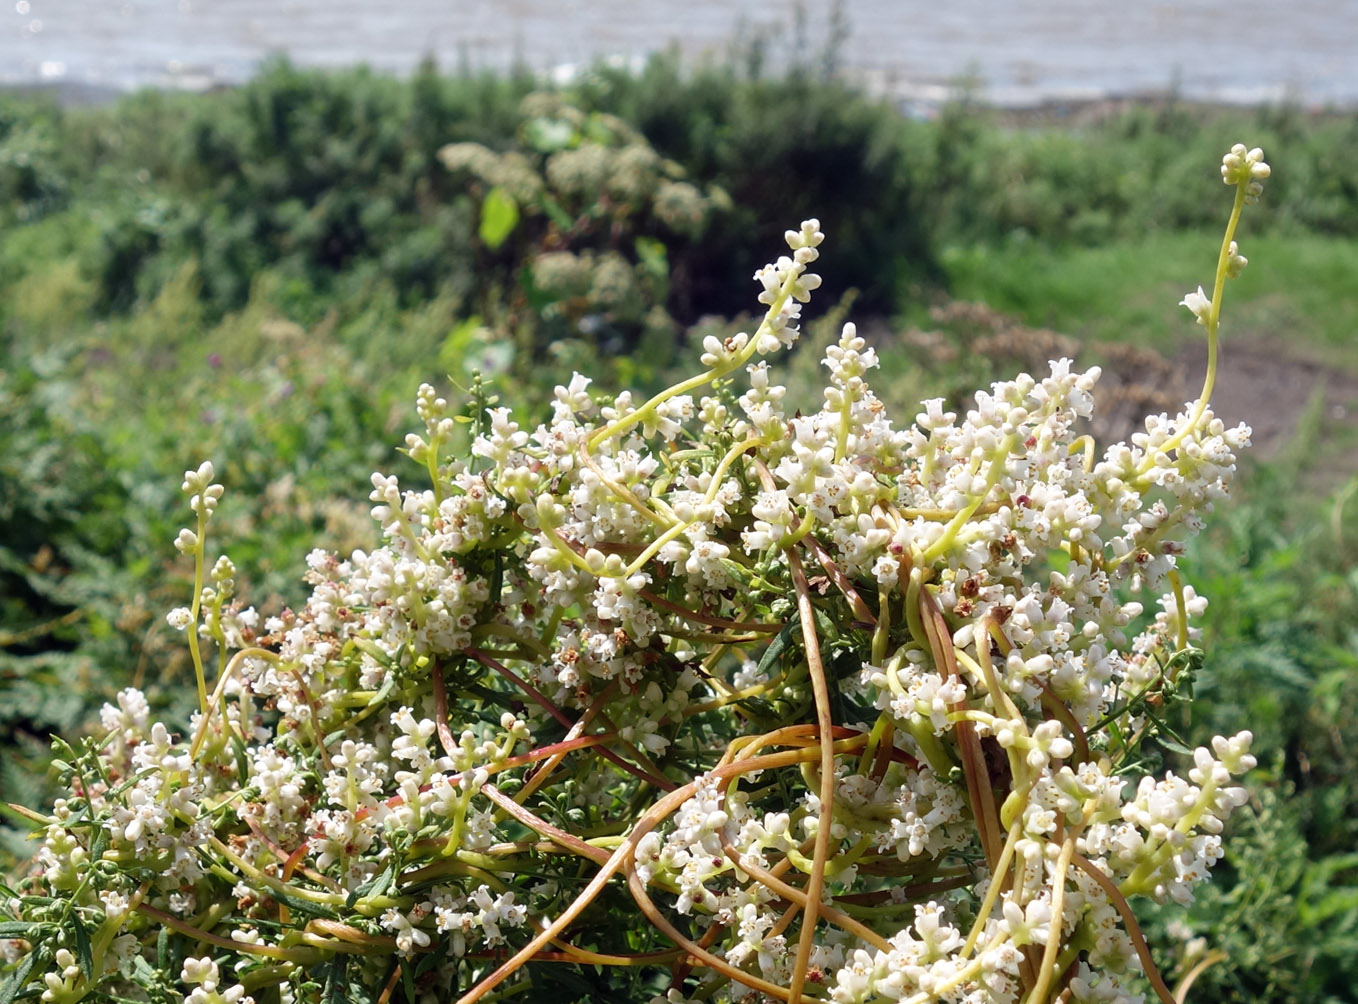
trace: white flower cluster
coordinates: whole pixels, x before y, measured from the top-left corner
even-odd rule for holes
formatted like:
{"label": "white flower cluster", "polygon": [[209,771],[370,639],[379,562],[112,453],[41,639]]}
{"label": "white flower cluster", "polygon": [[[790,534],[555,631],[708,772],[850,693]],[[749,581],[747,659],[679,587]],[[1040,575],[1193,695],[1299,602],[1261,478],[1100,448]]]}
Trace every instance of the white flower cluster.
{"label": "white flower cluster", "polygon": [[[220,679],[183,737],[152,718],[144,696],[127,690],[102,715],[107,739],[72,766],[73,794],[54,809],[29,883],[87,918],[99,973],[117,940],[166,923],[188,943],[235,944],[241,984],[222,991],[213,959],[185,960],[186,1004],[249,1004],[243,987],[297,991],[317,961],[385,953],[410,961],[437,952],[445,964],[419,968],[427,993],[473,1001],[533,956],[601,965],[618,960],[624,942],[589,950],[571,942],[572,927],[613,875],[623,874],[641,912],[623,927],[670,940],[740,997],[749,989],[800,1001],[809,981],[833,1001],[1132,1001],[1141,957],[1126,896],[1186,902],[1221,854],[1221,825],[1245,794],[1232,780],[1252,767],[1248,732],[1197,751],[1186,775],[1136,773],[1136,747],[1155,726],[1144,707],[1171,690],[1203,601],[1179,580],[1175,556],[1228,486],[1248,429],[1226,430],[1201,400],[1100,454],[1083,430],[1098,375],[1056,360],[1048,375],[996,383],[964,414],[927,400],[910,428],[896,428],[866,380],[878,358],[850,323],[824,357],[829,376],[819,411],[789,416],[763,355],[792,342],[823,236],[814,220],[785,235],[791,252],[756,273],[767,315],[754,335],[705,342],[702,373],[647,401],[596,398],[582,375],[556,390],[549,421],[532,428],[501,407],[486,409],[460,457],[448,402],[422,386],[417,407],[426,429],[405,443],[432,483],[417,491],[376,473],[370,495],[384,544],[343,559],[319,550],[308,556],[309,603],[263,622],[234,603],[233,567],[222,559],[175,622],[219,649]],[[199,524],[176,542],[204,568],[202,529],[222,493],[207,463],[184,479]],[[61,940],[47,1001],[74,1004],[97,985]],[[1249,187],[1267,172],[1253,152],[1233,153],[1228,180]],[[378,995],[390,968],[356,965],[347,971]],[[1162,612],[1146,627],[1132,588],[1155,591]]]}
{"label": "white flower cluster", "polygon": [[190,957],[183,962],[180,978],[183,983],[198,984],[184,999],[184,1004],[254,1004],[254,998],[246,994],[244,986],[238,984],[223,990],[218,989],[221,980],[218,964],[209,957],[196,958]]}

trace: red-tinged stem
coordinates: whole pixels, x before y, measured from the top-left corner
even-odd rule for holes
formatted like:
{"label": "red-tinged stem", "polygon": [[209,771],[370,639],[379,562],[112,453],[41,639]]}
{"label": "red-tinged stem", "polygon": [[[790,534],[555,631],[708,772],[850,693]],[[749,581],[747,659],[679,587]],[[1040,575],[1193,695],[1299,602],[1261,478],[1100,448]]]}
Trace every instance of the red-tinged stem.
{"label": "red-tinged stem", "polygon": [[[740,869],[754,878],[767,888],[792,904],[805,909],[808,899],[807,890],[799,888],[781,880],[770,871],[751,862],[742,861],[740,851],[729,840],[723,839],[723,848],[729,859]],[[844,930],[853,934],[884,952],[891,952],[891,947],[886,940],[870,928],[839,910],[822,905],[819,912],[822,917]]]}
{"label": "red-tinged stem", "polygon": [[142,903],[135,908],[138,912],[162,925],[187,936],[198,942],[245,953],[298,962],[310,962],[314,953],[302,949],[237,942],[231,939],[202,930],[174,916]]}
{"label": "red-tinged stem", "polygon": [[455,757],[460,750],[451,733],[449,722],[446,689],[441,663],[435,659],[432,664],[431,675],[435,708],[435,719],[436,731],[446,754],[450,757]]}
{"label": "red-tinged stem", "polygon": [[[973,723],[964,719],[956,722],[955,729],[974,819],[987,864],[993,874],[1003,840],[999,837],[998,815],[990,788],[988,772],[983,751]],[[940,674],[954,681],[960,681],[961,677],[953,650],[951,634],[943,614],[926,588],[920,591],[920,613],[925,633]],[[952,711],[960,713],[966,711],[965,698],[953,704]]]}
{"label": "red-tinged stem", "polygon": [[387,1004],[391,997],[398,982],[402,971],[402,964],[398,961],[394,967],[392,973],[384,987],[375,1004]]}
{"label": "red-tinged stem", "polygon": [[794,999],[790,990],[754,976],[739,969],[724,959],[706,950],[696,942],[681,933],[656,907],[646,892],[643,882],[630,866],[627,870],[629,890],[644,916],[669,938],[704,965],[734,981],[774,998],[788,1002]]}
{"label": "red-tinged stem", "polygon": [[320,705],[307,688],[305,681],[299,669],[294,668],[290,671],[292,676],[296,679],[299,689],[310,709],[310,723],[320,758],[327,774],[333,769],[321,730],[320,721]]}
{"label": "red-tinged stem", "polygon": [[585,841],[551,824],[502,793],[492,784],[487,783],[480,791],[505,812],[530,829],[548,838],[554,842],[601,865],[606,865],[610,856],[609,852],[589,844]]}
{"label": "red-tinged stem", "polygon": [[527,944],[459,998],[456,1004],[472,1004],[483,997],[529,961],[550,942],[561,935],[589,905],[618,871],[622,869],[641,837],[682,804],[698,787],[698,782],[692,782],[663,797],[638,823],[637,827],[614,852],[586,887],[558,917]]}
{"label": "red-tinged stem", "polygon": [[[693,795],[704,781],[700,778],[664,796],[644,814],[601,869],[570,905],[528,944],[458,999],[457,1004],[474,1004],[515,972],[554,938],[559,937],[582,913],[616,874],[627,866],[640,840]],[[784,767],[817,759],[817,752],[809,750],[790,750],[722,764],[706,775],[708,779],[720,779],[738,774]],[[853,752],[862,742],[848,740],[835,744],[835,754]],[[742,973],[741,980],[748,983],[751,978]]]}
{"label": "red-tinged stem", "polygon": [[[1039,681],[1042,692],[1040,700],[1050,717],[1062,723],[1071,733],[1078,758],[1077,763],[1086,763],[1092,761],[1090,750],[1084,730],[1075,719],[1068,706],[1052,692],[1048,683]],[[1001,625],[994,617],[988,617],[985,622],[987,634],[993,639],[1001,654],[1007,657],[1013,646],[1005,634]]]}
{"label": "red-tinged stem", "polygon": [[[290,880],[300,861],[304,859],[309,840],[305,837],[298,848],[289,853],[264,833],[257,820],[247,815],[244,820],[254,836],[262,843],[280,860],[285,863],[281,877],[285,882]],[[342,889],[335,880],[310,868],[302,867],[302,873],[317,883],[325,886],[333,892],[338,892]]]}
{"label": "red-tinged stem", "polygon": [[[526,681],[482,650],[469,646],[463,651],[467,655],[511,681],[569,730],[575,725],[568,715]],[[675,784],[660,774],[647,771],[628,762],[612,750],[600,747],[599,753],[624,771],[663,790],[674,790]],[[639,760],[648,760],[633,744],[619,740],[620,745]],[[446,718],[446,713],[439,717]]]}
{"label": "red-tinged stem", "polygon": [[[594,965],[630,966],[655,965],[683,958],[687,953],[681,949],[668,949],[651,953],[619,954],[597,953],[571,945],[554,938],[552,943],[561,947],[562,951],[537,953],[530,961],[536,963],[566,963]],[[468,952],[464,957],[468,959],[489,960],[503,957],[503,952]]]}
{"label": "red-tinged stem", "polygon": [[835,752],[832,744],[823,740],[833,734],[833,724],[828,683],[821,659],[809,586],[796,550],[788,550],[787,558],[796,591],[806,659],[812,685],[820,743],[820,766],[821,774],[819,819],[802,917],[802,924],[788,998],[791,1004],[800,1004],[815,936],[815,930],[821,911],[825,869],[829,859],[835,792]]}
{"label": "red-tinged stem", "polygon": [[1122,918],[1124,925],[1137,953],[1149,982],[1163,1004],[1177,1004],[1173,994],[1165,983],[1154,961],[1138,923],[1126,899],[1109,877],[1086,857],[1077,852],[1072,855],[1072,863],[1078,866],[1100,886]]}
{"label": "red-tinged stem", "polygon": [[775,634],[782,629],[782,625],[756,622],[738,622],[691,610],[664,598],[650,591],[642,589],[638,591],[638,595],[645,599],[655,607],[666,610],[686,619],[699,623],[732,631]]}
{"label": "red-tinged stem", "polygon": [[[672,977],[671,986],[678,989],[691,972],[696,961],[691,955],[685,953],[672,969]],[[696,943],[703,949],[708,949],[729,927],[714,920]]]}
{"label": "red-tinged stem", "polygon": [[[354,926],[340,922],[321,918],[314,918],[306,924],[306,930],[312,933],[318,933],[357,944],[371,946],[374,936]],[[394,944],[394,939],[384,939],[390,941]]]}
{"label": "red-tinged stem", "polygon": [[877,619],[868,604],[861,597],[851,582],[820,543],[813,536],[808,535],[803,542],[812,552],[850,604],[857,618],[870,626],[876,627]]}
{"label": "red-tinged stem", "polygon": [[1046,682],[1041,682],[1041,704],[1051,717],[1061,723],[1071,734],[1078,765],[1092,761],[1091,753],[1084,730],[1075,719],[1068,706],[1053,693]]}

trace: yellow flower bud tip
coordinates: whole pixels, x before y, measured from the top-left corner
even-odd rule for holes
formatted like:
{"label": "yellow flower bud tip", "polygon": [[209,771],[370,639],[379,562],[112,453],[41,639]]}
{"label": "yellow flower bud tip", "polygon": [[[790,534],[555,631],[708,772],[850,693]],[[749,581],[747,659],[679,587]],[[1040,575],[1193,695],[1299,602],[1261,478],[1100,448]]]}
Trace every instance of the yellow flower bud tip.
{"label": "yellow flower bud tip", "polygon": [[[1252,183],[1256,184],[1269,177],[1271,170],[1269,166],[1263,159],[1264,154],[1261,148],[1246,149],[1245,145],[1236,143],[1222,159],[1221,172],[1224,184],[1237,185]],[[1257,198],[1258,192],[1251,192],[1250,195]]]}

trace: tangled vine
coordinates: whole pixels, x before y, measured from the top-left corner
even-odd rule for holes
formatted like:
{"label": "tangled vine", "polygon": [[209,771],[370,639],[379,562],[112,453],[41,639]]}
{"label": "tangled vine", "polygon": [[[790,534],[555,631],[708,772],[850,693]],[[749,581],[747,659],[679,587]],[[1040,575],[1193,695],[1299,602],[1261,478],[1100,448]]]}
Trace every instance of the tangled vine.
{"label": "tangled vine", "polygon": [[1178,744],[1164,717],[1200,661],[1192,621],[1206,604],[1182,578],[1175,557],[1229,485],[1247,428],[1226,429],[1210,410],[1224,282],[1246,264],[1233,239],[1241,211],[1269,173],[1260,151],[1234,147],[1221,170],[1236,194],[1210,297],[1200,288],[1183,300],[1206,330],[1210,365],[1201,397],[1103,452],[1082,429],[1098,374],[1055,361],[1048,376],[997,383],[962,417],[929,400],[908,428],[896,428],[865,380],[877,357],[849,324],[824,356],[829,378],[816,414],[788,414],[765,357],[793,343],[823,237],[815,219],[786,234],[790,253],[756,273],[766,314],[754,334],[705,340],[701,372],[646,401],[594,395],[582,375],[556,390],[551,420],[530,430],[481,396],[463,416],[426,385],[417,400],[424,431],[405,440],[430,487],[403,490],[395,477],[374,474],[372,496],[384,543],[344,558],[316,549],[308,558],[311,597],[302,610],[263,618],[236,598],[231,560],[207,561],[207,528],[223,492],[208,462],[184,478],[195,520],[175,541],[197,568],[193,603],[168,615],[188,635],[201,708],[179,735],[132,689],[103,711],[103,734],[57,761],[70,792],[47,813],[25,808],[43,840],[30,871],[4,891],[2,1000],[180,1002],[491,1001],[550,986],[565,963],[637,974],[627,986],[655,1002],[1097,1002],[1142,1000],[1142,978],[1164,1004],[1173,1002],[1127,902],[1136,895],[1186,903],[1221,853],[1221,825],[1245,794],[1233,781],[1253,766],[1248,732],[1193,751],[1183,777],[1158,760]]}

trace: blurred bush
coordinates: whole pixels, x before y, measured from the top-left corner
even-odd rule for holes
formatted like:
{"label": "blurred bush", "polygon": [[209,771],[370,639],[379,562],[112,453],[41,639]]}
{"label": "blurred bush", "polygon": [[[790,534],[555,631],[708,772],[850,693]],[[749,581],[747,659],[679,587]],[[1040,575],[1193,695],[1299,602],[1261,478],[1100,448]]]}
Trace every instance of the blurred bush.
{"label": "blurred bush", "polygon": [[684,72],[676,53],[654,57],[640,73],[600,66],[583,76],[571,90],[582,107],[607,111],[633,124],[661,153],[682,165],[692,178],[717,184],[730,195],[733,210],[716,221],[707,241],[694,255],[675,262],[681,317],[697,310],[730,314],[749,309],[747,290],[730,282],[732,276],[752,273],[780,243],[782,231],[804,218],[818,217],[841,251],[823,276],[826,294],[837,298],[852,286],[860,290],[859,308],[876,312],[896,310],[912,281],[935,276],[930,239],[921,209],[929,197],[929,180],[912,149],[923,127],[904,120],[888,102],[870,97],[812,66],[795,66],[783,75],[769,76],[758,59],[732,60]]}

